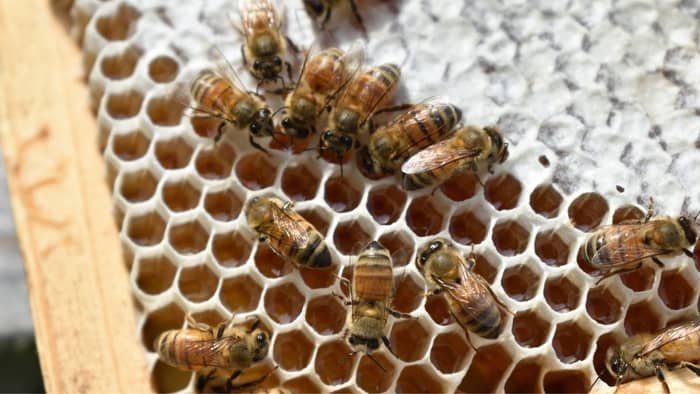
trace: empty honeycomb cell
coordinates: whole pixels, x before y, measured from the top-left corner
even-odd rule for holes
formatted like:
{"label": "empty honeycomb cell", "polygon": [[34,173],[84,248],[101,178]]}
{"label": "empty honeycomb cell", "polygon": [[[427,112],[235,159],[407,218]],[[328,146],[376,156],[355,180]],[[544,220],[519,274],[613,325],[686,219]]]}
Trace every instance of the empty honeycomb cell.
{"label": "empty honeycomb cell", "polygon": [[180,169],[186,167],[192,157],[193,149],[182,137],[157,141],[155,148],[155,156],[160,165],[165,169]]}
{"label": "empty honeycomb cell", "polygon": [[350,354],[351,350],[345,342],[341,340],[323,343],[319,348],[315,358],[315,370],[322,382],[328,385],[339,385],[347,381],[351,378],[352,374],[353,365]]}
{"label": "empty honeycomb cell", "polygon": [[331,208],[336,212],[345,212],[353,210],[359,205],[362,195],[361,191],[361,186],[351,181],[350,178],[342,176],[336,176],[328,179],[324,185],[324,199],[330,208]]}
{"label": "empty honeycomb cell", "polygon": [[281,333],[276,336],[273,352],[274,361],[283,369],[289,371],[297,371],[305,368],[309,363],[315,346],[311,339],[306,336],[304,332],[297,330]]}
{"label": "empty honeycomb cell", "polygon": [[133,203],[142,202],[150,199],[155,193],[158,181],[154,175],[149,170],[140,170],[140,171],[124,174],[121,179],[120,194],[128,201]]}
{"label": "empty honeycomb cell", "polygon": [[104,57],[101,62],[101,70],[103,75],[110,79],[117,80],[126,78],[132,75],[140,57],[141,57],[142,53],[139,49],[133,47],[129,47],[118,54]]}
{"label": "empty honeycomb cell", "polygon": [[505,372],[512,362],[512,357],[506,349],[501,344],[492,344],[494,345],[483,346],[479,348],[471,363],[467,372],[457,389],[458,392],[467,393],[475,393],[494,392],[502,379]]}
{"label": "empty honeycomb cell", "polygon": [[148,150],[151,141],[140,131],[134,131],[126,134],[115,135],[112,142],[112,149],[115,155],[120,159],[124,161],[130,161],[138,159],[144,156]]}
{"label": "empty honeycomb cell", "polygon": [[484,197],[498,210],[506,210],[515,208],[517,206],[522,190],[522,184],[514,176],[508,173],[502,173],[496,176],[490,177],[484,186]]}
{"label": "empty honeycomb cell", "polygon": [[475,213],[470,210],[467,210],[460,213],[457,213],[452,216],[449,223],[449,231],[452,238],[455,241],[465,245],[479,244],[485,239],[489,223],[488,219],[480,219]]}
{"label": "empty honeycomb cell", "polygon": [[293,393],[295,392],[300,393],[317,393],[322,391],[314,381],[307,377],[302,375],[302,376],[289,380],[285,381],[282,386],[283,388],[288,390]]}
{"label": "empty honeycomb cell", "polygon": [[96,22],[95,26],[98,33],[107,40],[112,41],[116,41],[125,40],[134,34],[136,24],[141,14],[138,10],[122,2],[112,14],[99,17]]}
{"label": "empty honeycomb cell", "polygon": [[196,170],[201,177],[205,179],[224,179],[229,177],[235,157],[235,153],[231,146],[225,143],[219,143],[214,146],[206,148],[199,151],[195,160],[195,166]]}
{"label": "empty honeycomb cell", "polygon": [[201,194],[201,192],[190,182],[186,180],[181,180],[181,181],[166,183],[161,190],[163,201],[169,209],[175,212],[181,212],[193,209],[198,206]]}
{"label": "empty honeycomb cell", "polygon": [[661,327],[661,323],[659,313],[647,302],[638,302],[629,306],[626,313],[624,321],[625,330],[628,336],[630,336],[642,333],[652,333],[658,331]]}
{"label": "empty honeycomb cell", "polygon": [[262,287],[257,282],[251,278],[246,276],[237,276],[223,280],[219,295],[222,305],[228,309],[232,313],[241,313],[255,310],[259,302],[262,291]]}
{"label": "empty honeycomb cell", "polygon": [[473,268],[473,271],[478,274],[491,284],[493,284],[495,279],[498,272],[497,268],[484,256],[475,253],[470,255],[476,260],[476,262]]}
{"label": "empty honeycomb cell", "polygon": [[450,199],[454,201],[461,201],[466,200],[472,197],[476,194],[478,182],[476,174],[470,171],[463,171],[453,176],[440,186],[440,190]]}
{"label": "empty honeycomb cell", "polygon": [[427,297],[426,298],[425,309],[435,323],[441,325],[447,325],[453,322],[453,318],[450,311],[446,301],[442,295],[432,295]]}
{"label": "empty honeycomb cell", "polygon": [[516,221],[507,220],[498,223],[494,226],[492,234],[492,239],[496,248],[501,255],[507,256],[511,256],[523,253],[527,247],[529,236],[529,232],[521,224]]}
{"label": "empty honeycomb cell", "polygon": [[622,312],[622,306],[620,301],[604,286],[597,286],[589,290],[586,303],[586,309],[588,313],[593,319],[602,324],[611,324],[619,320]]}
{"label": "empty honeycomb cell", "polygon": [[617,224],[625,222],[632,222],[640,220],[644,218],[645,214],[642,210],[635,206],[631,205],[626,205],[616,209],[613,214],[612,221],[613,224]]}
{"label": "empty honeycomb cell", "polygon": [[217,263],[221,266],[229,268],[239,266],[245,263],[250,255],[251,250],[251,246],[247,240],[239,232],[231,232],[233,233],[216,234],[213,239],[212,244],[212,253]]}
{"label": "empty honeycomb cell", "polygon": [[613,346],[616,346],[622,341],[617,339],[615,334],[611,333],[606,333],[598,338],[593,358],[593,367],[598,376],[609,385],[615,385],[616,380],[609,372],[605,366],[606,360],[606,355],[609,348]]}
{"label": "empty honeycomb cell", "polygon": [[584,373],[578,370],[554,370],[546,373],[543,379],[543,387],[545,393],[560,393],[564,392],[571,393],[580,393],[587,392],[589,389],[590,383]]}
{"label": "empty honeycomb cell", "polygon": [[127,234],[130,240],[138,245],[145,246],[150,246],[160,243],[163,238],[166,224],[162,217],[157,212],[151,212],[142,216],[132,217],[128,220],[127,229]]}
{"label": "empty honeycomb cell", "polygon": [[432,364],[441,372],[447,374],[458,372],[464,368],[468,354],[471,350],[464,337],[464,333],[448,332],[437,336],[433,342],[431,349],[430,358]]}
{"label": "empty honeycomb cell", "polygon": [[299,272],[305,285],[310,289],[328,288],[334,285],[337,279],[337,265],[331,265],[333,266],[322,269],[318,269],[306,267],[299,267]]}
{"label": "empty honeycomb cell", "polygon": [[550,278],[545,282],[544,291],[544,296],[546,301],[553,310],[557,312],[567,312],[575,309],[579,304],[581,295],[578,286],[570,281],[566,276],[560,276],[562,277]]}
{"label": "empty honeycomb cell", "polygon": [[422,285],[415,282],[411,275],[402,275],[394,278],[394,297],[392,301],[392,308],[397,311],[403,313],[409,313],[415,310],[420,304],[422,300],[424,291]]}
{"label": "empty honeycomb cell", "polygon": [[195,266],[182,269],[179,275],[178,285],[180,292],[184,297],[193,302],[202,302],[207,300],[213,296],[217,288],[219,280],[215,273],[205,264]]}
{"label": "empty honeycomb cell", "polygon": [[184,113],[185,108],[183,104],[178,101],[168,97],[153,97],[148,101],[146,112],[149,118],[154,125],[166,127],[178,125],[181,121]]}
{"label": "empty honeycomb cell", "polygon": [[330,223],[329,222],[329,216],[324,209],[316,208],[315,209],[299,210],[297,212],[312,224],[321,234],[325,236],[327,234]]}
{"label": "empty honeycomb cell", "polygon": [[396,222],[399,218],[404,208],[407,199],[406,195],[402,189],[395,185],[388,185],[379,187],[373,188],[369,193],[366,205],[367,209],[377,223],[381,225],[387,225]]}
{"label": "empty honeycomb cell", "polygon": [[305,318],[307,323],[320,335],[330,335],[339,333],[344,327],[348,311],[345,305],[342,305],[338,297],[331,295],[324,295],[312,299],[308,302]]}
{"label": "empty honeycomb cell", "polygon": [[530,195],[530,205],[534,212],[546,218],[551,218],[558,215],[560,206],[563,200],[563,198],[559,192],[550,184],[544,184],[536,187]]}
{"label": "empty honeycomb cell", "polygon": [[160,256],[153,258],[145,258],[140,261],[138,271],[136,282],[139,289],[148,294],[154,295],[161,293],[169,288],[172,284],[176,271],[176,267],[170,259],[164,256]]}
{"label": "empty honeycomb cell", "polygon": [[517,343],[523,347],[527,347],[531,348],[538,347],[545,343],[549,334],[550,328],[550,323],[545,319],[540,316],[534,311],[525,311],[523,312],[519,312],[513,317],[512,329],[513,335]]}
{"label": "empty honeycomb cell", "polygon": [[424,236],[433,235],[439,232],[442,228],[444,219],[441,211],[433,204],[431,196],[424,196],[413,199],[406,212],[406,223],[415,234],[419,236]]}
{"label": "empty honeycomb cell", "polygon": [[406,362],[410,362],[420,360],[425,354],[430,343],[430,336],[427,331],[420,322],[416,319],[407,318],[398,320],[394,323],[389,336],[389,339],[395,355],[400,359]]}
{"label": "empty honeycomb cell", "polygon": [[132,90],[123,93],[111,94],[108,95],[106,105],[106,112],[114,119],[124,119],[133,117],[138,114],[143,102],[143,95],[137,91]]}
{"label": "empty honeycomb cell", "polygon": [[171,226],[169,230],[168,240],[170,245],[179,253],[185,255],[199,253],[205,249],[209,236],[205,228],[197,221],[193,221]]}
{"label": "empty honeycomb cell", "polygon": [[157,360],[151,374],[151,383],[155,392],[162,393],[171,393],[179,391],[185,388],[189,383],[192,373],[168,365],[158,360]]}
{"label": "empty honeycomb cell", "polygon": [[535,295],[539,286],[540,276],[529,268],[526,264],[511,267],[505,270],[502,277],[502,286],[508,296],[517,301],[526,301],[532,299]]}
{"label": "empty honeycomb cell", "polygon": [[215,327],[226,320],[220,313],[215,310],[207,310],[191,314],[192,318],[197,322],[203,323],[208,325],[211,327]]}
{"label": "empty honeycomb cell", "polygon": [[581,194],[572,201],[568,209],[568,215],[573,225],[580,230],[588,232],[597,227],[602,221],[609,209],[608,203],[600,194],[593,192]]}
{"label": "empty honeycomb cell", "polygon": [[345,255],[358,255],[369,243],[372,239],[371,237],[358,220],[352,220],[340,223],[336,227],[333,237],[333,241],[339,252]]}
{"label": "empty honeycomb cell", "polygon": [[[652,288],[656,271],[655,265],[654,268],[648,264],[643,264],[641,268],[627,273],[621,274],[620,278],[623,284],[630,289],[636,292],[646,291]],[[605,279],[609,281],[614,279]]]}
{"label": "empty honeycomb cell", "polygon": [[412,238],[406,233],[402,231],[395,232],[387,233],[380,236],[377,241],[383,246],[389,250],[392,261],[393,267],[400,267],[408,265],[411,261],[411,259],[415,245]]}
{"label": "empty honeycomb cell", "polygon": [[592,337],[591,333],[584,329],[574,322],[567,322],[557,325],[552,342],[552,346],[558,358],[564,363],[573,363],[579,361],[584,360],[588,354],[591,345]]}
{"label": "empty honeycomb cell", "polygon": [[291,272],[295,268],[290,261],[274,252],[267,244],[259,243],[254,259],[257,269],[263,275],[269,278],[275,278],[285,276]]}
{"label": "empty honeycomb cell", "polygon": [[204,199],[204,209],[214,220],[223,221],[225,222],[234,220],[240,214],[243,204],[240,198],[237,194],[230,190],[224,190],[217,192],[211,192],[207,194]]}
{"label": "empty honeycomb cell", "polygon": [[141,339],[142,337],[143,344],[149,351],[154,352],[154,340],[163,332],[169,330],[182,328],[185,314],[176,304],[172,303],[149,313],[142,328]]}
{"label": "empty honeycomb cell", "polygon": [[569,246],[553,229],[552,230],[540,232],[536,235],[534,244],[535,252],[542,262],[548,265],[559,266],[566,264],[569,256]]}
{"label": "empty honeycomb cell", "polygon": [[195,134],[210,141],[213,141],[218,131],[219,126],[223,122],[219,118],[213,117],[195,116],[190,118],[190,123]]}
{"label": "empty honeycomb cell", "polygon": [[243,185],[250,190],[259,190],[271,186],[275,180],[277,169],[276,165],[268,159],[264,153],[258,152],[254,152],[248,154],[240,159],[236,166],[236,174]]}
{"label": "empty honeycomb cell", "polygon": [[404,368],[403,369],[397,380],[396,387],[396,393],[439,393],[444,391],[442,384],[436,375],[426,367],[422,365],[411,365]]}
{"label": "empty honeycomb cell", "polygon": [[675,309],[675,310],[684,308],[691,304],[694,299],[694,290],[693,288],[679,271],[664,271],[659,284],[658,293],[664,304],[671,309]]}
{"label": "empty honeycomb cell", "polygon": [[506,381],[504,389],[505,393],[533,393],[541,391],[540,384],[540,377],[542,372],[541,363],[537,359],[531,358],[521,360],[517,363]]}
{"label": "empty honeycomb cell", "polygon": [[305,164],[287,165],[282,174],[281,183],[282,189],[289,198],[293,201],[304,201],[313,199],[318,191],[320,181],[319,180],[319,176]]}
{"label": "empty honeycomb cell", "polygon": [[168,56],[158,56],[150,61],[148,71],[149,76],[154,82],[161,83],[167,83],[175,80],[179,71],[179,66],[176,60]]}
{"label": "empty honeycomb cell", "polygon": [[[379,393],[387,391],[394,379],[395,367],[389,358],[384,353],[374,353],[372,356],[376,362],[366,355],[361,356],[355,376],[358,387],[370,393]],[[383,371],[377,364],[382,365]]]}
{"label": "empty honeycomb cell", "polygon": [[287,283],[276,287],[270,288],[265,292],[264,303],[266,312],[272,319],[281,324],[286,324],[295,320],[300,313],[306,301],[304,296],[296,287],[293,283]]}

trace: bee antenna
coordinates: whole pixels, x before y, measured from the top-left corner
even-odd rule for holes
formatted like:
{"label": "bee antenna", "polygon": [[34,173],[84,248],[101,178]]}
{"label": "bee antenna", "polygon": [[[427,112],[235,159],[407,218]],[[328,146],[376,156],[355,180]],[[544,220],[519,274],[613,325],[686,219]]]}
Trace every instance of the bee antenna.
{"label": "bee antenna", "polygon": [[591,392],[593,388],[596,384],[601,378],[601,377],[598,373],[596,378],[590,386],[588,390],[586,391],[590,393]]}
{"label": "bee antenna", "polygon": [[288,107],[286,106],[282,106],[273,112],[271,116],[273,118],[279,113],[284,110],[288,109]]}

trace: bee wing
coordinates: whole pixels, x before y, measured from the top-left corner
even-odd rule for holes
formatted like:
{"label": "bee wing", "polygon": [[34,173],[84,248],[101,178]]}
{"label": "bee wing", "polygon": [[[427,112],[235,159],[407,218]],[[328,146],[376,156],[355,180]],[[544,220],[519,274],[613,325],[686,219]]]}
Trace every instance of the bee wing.
{"label": "bee wing", "polygon": [[593,257],[591,263],[597,266],[606,266],[627,265],[638,262],[644,259],[649,258],[668,253],[668,251],[651,247],[639,240],[643,227],[638,224],[620,224],[602,227],[599,231],[605,232],[605,245],[598,249],[596,253]]}
{"label": "bee wing", "polygon": [[241,20],[241,28],[247,41],[261,31],[267,31],[278,32],[281,25],[283,5],[281,1],[263,0],[239,0],[239,13]]}
{"label": "bee wing", "polygon": [[[430,117],[431,117],[432,108],[451,105],[448,96],[434,96],[418,103],[392,120],[391,124],[395,124],[400,122],[404,122],[413,118],[418,122],[424,122],[431,121]],[[431,130],[431,134],[424,136],[408,145],[405,149],[395,152],[393,157],[397,157],[401,156],[427,140],[433,140],[446,133],[443,133],[448,125],[444,123],[441,126]],[[416,109],[420,106],[426,106],[422,111],[416,111]]]}
{"label": "bee wing", "polygon": [[186,109],[184,115],[190,117],[210,117],[224,120],[231,121],[227,116],[224,110],[218,103],[212,106],[205,106],[193,99],[190,90],[190,84],[183,82],[177,82],[167,95],[170,101],[172,101],[182,106]]}
{"label": "bee wing", "polygon": [[280,245],[289,246],[306,243],[308,236],[306,229],[301,226],[298,222],[298,218],[291,217],[285,210],[285,209],[271,203],[270,207],[273,218],[270,223],[260,226],[257,230],[266,236],[277,241]]}
{"label": "bee wing", "polygon": [[443,167],[453,162],[472,157],[476,157],[481,153],[481,149],[477,148],[468,149],[462,148],[456,148],[452,146],[453,142],[450,139],[439,142],[430,146],[414,155],[402,165],[401,170],[403,173],[409,175],[429,171]]}
{"label": "bee wing", "polygon": [[326,102],[324,106],[324,110],[334,98],[338,98],[338,99],[344,95],[346,87],[359,73],[365,60],[365,56],[366,52],[364,44],[360,40],[356,40],[351,45],[344,53],[339,62],[343,64],[344,70],[337,70],[338,73],[343,75],[343,78],[337,90],[333,92],[326,97]]}
{"label": "bee wing", "polygon": [[218,46],[213,46],[207,52],[209,57],[214,61],[215,65],[214,72],[231,83],[236,90],[249,93],[249,91],[245,86],[240,78],[233,65],[225,56]]}
{"label": "bee wing", "polygon": [[456,301],[458,302],[462,310],[470,316],[474,318],[478,318],[482,312],[484,303],[482,300],[486,297],[490,297],[491,293],[485,282],[478,276],[460,266],[460,283],[452,282],[447,282],[439,278],[436,278],[437,283]]}
{"label": "bee wing", "polygon": [[667,344],[686,337],[692,334],[700,331],[700,318],[674,327],[669,328],[657,335],[642,348],[638,354],[639,357],[645,356]]}
{"label": "bee wing", "polygon": [[233,335],[229,335],[218,339],[203,340],[197,341],[189,341],[184,344],[182,351],[188,355],[189,362],[193,365],[223,368],[230,368],[229,362],[221,356],[224,350],[239,342],[241,338]]}

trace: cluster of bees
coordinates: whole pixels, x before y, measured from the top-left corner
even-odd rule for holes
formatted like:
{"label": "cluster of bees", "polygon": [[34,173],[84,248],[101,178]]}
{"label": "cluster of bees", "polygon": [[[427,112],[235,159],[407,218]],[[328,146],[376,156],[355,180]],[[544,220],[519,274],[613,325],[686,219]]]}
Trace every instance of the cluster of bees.
{"label": "cluster of bees", "polygon": [[[244,65],[261,84],[281,82],[281,93],[286,94],[283,107],[273,112],[258,93],[246,90],[229,64],[218,54],[219,69],[201,72],[181,94],[195,116],[213,117],[221,121],[214,138],[217,142],[228,128],[248,131],[252,147],[267,152],[256,140],[261,137],[305,139],[317,134],[316,126],[327,113],[326,129],[320,133],[318,151],[325,159],[342,164],[355,148],[358,167],[365,176],[374,180],[401,171],[404,189],[435,188],[459,171],[480,171],[507,160],[509,147],[498,127],[459,126],[462,111],[443,97],[435,97],[411,106],[388,107],[400,82],[400,68],[392,63],[365,68],[363,46],[355,43],[346,51],[336,48],[307,50],[298,78],[291,88],[285,87],[283,72],[292,80],[292,66],[284,59],[289,41],[281,32],[280,6],[269,0],[239,0],[240,27],[245,38],[242,49]],[[221,389],[228,391],[260,383],[234,384],[242,371],[267,356],[271,335],[258,327],[258,322],[234,324],[232,319],[213,328],[188,318],[188,328],[164,332],[157,338],[155,347],[162,361],[179,368],[198,372],[200,390],[217,375],[227,377]],[[503,328],[503,313],[511,313],[492,291],[485,279],[472,270],[476,259],[464,256],[446,239],[432,239],[419,249],[415,263],[425,278],[429,294],[443,294],[453,318],[461,325],[472,348],[469,332],[487,338],[498,338]],[[695,225],[688,217],[654,216],[652,205],[644,219],[602,227],[590,235],[584,246],[584,259],[604,272],[599,281],[614,275],[638,269],[648,259],[663,267],[658,257],[682,252],[692,257],[690,250],[697,240]],[[373,241],[356,257],[348,300],[338,295],[350,309],[345,337],[352,350],[369,356],[382,345],[393,351],[385,330],[389,314],[400,319],[415,318],[390,309],[394,288],[393,264],[388,249]],[[700,360],[700,318],[657,333],[637,335],[608,351],[605,365],[618,383],[640,377],[657,376],[668,393],[662,368],[686,367],[700,375],[700,367],[692,362]],[[287,202],[271,194],[250,199],[244,210],[248,225],[274,251],[296,265],[322,270],[332,266],[331,254],[322,235]],[[308,12],[326,23],[336,1],[305,0]],[[387,124],[375,128],[373,121],[376,114],[389,111],[403,111]],[[353,1],[349,2],[358,22],[362,22]]]}

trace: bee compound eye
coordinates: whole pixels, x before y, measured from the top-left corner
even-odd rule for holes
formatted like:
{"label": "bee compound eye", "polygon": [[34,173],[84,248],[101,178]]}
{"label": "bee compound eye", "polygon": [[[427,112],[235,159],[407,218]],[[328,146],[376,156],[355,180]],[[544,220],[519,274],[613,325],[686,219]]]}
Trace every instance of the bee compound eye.
{"label": "bee compound eye", "polygon": [[292,122],[290,118],[284,118],[281,123],[283,128],[287,129],[292,127]]}
{"label": "bee compound eye", "polygon": [[261,128],[260,124],[257,122],[252,122],[250,126],[250,131],[255,134],[259,132]]}
{"label": "bee compound eye", "polygon": [[272,60],[274,66],[277,66],[275,67],[281,66],[282,62],[281,58],[278,56],[274,56]]}
{"label": "bee compound eye", "polygon": [[256,335],[256,341],[259,346],[263,346],[266,344],[267,340],[267,339],[265,335],[266,334],[260,333]]}
{"label": "bee compound eye", "polygon": [[260,59],[256,59],[253,65],[253,68],[256,70],[260,70],[262,66],[262,61],[261,63]]}

